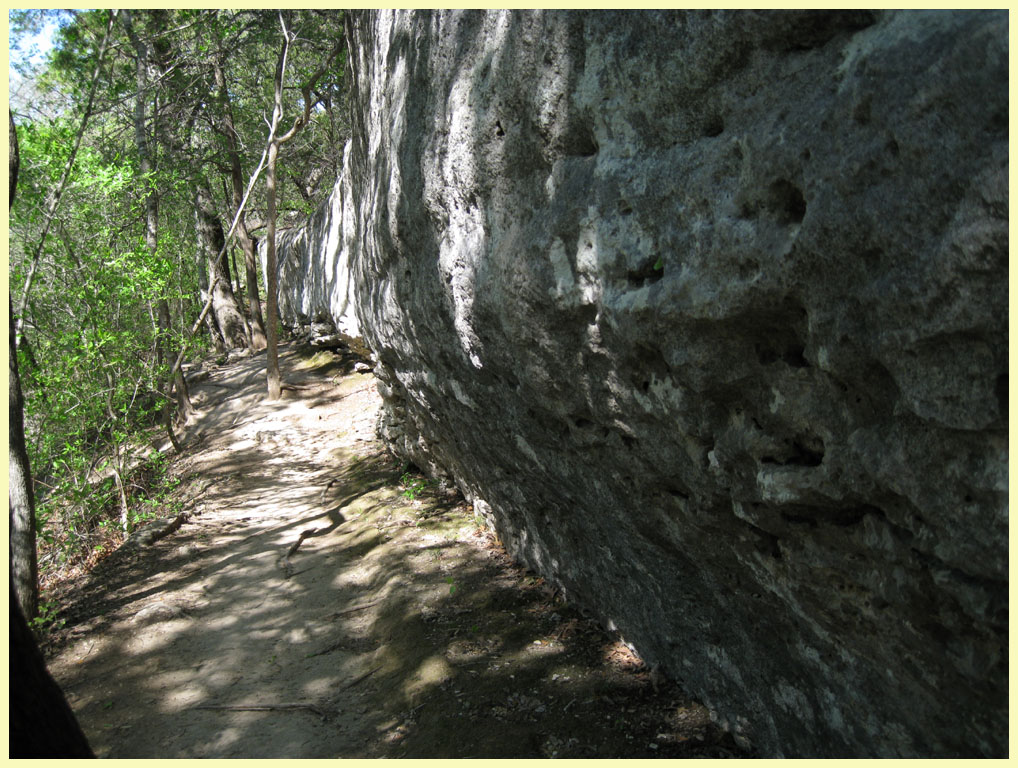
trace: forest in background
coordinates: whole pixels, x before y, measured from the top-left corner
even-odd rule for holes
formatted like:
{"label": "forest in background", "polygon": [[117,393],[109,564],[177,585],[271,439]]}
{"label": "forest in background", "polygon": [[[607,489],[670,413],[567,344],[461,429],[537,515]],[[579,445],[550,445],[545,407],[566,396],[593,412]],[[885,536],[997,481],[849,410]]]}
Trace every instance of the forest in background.
{"label": "forest in background", "polygon": [[[139,465],[129,457],[144,435],[161,428],[176,446],[175,429],[188,416],[189,402],[179,362],[237,349],[268,350],[270,397],[276,336],[274,282],[259,274],[258,241],[273,242],[274,227],[300,223],[328,193],[338,174],[349,126],[344,17],[342,10],[11,10],[9,16],[11,48],[58,17],[54,45],[40,66],[12,60],[24,83],[11,100],[12,131],[16,130],[21,166],[9,218],[10,302],[24,404],[26,445],[36,508],[12,509],[12,562],[37,556],[42,579],[91,565],[152,513],[167,485],[165,457],[154,451]],[[25,614],[45,623],[47,608],[32,596]]]}

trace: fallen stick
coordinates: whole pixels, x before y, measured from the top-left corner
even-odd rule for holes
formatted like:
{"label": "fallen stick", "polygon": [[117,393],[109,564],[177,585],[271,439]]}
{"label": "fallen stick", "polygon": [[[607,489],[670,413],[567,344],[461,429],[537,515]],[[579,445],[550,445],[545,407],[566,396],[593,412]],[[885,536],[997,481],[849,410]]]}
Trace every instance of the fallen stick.
{"label": "fallen stick", "polygon": [[319,504],[323,504],[324,502],[325,496],[332,486],[339,481],[336,479],[332,479],[323,490],[320,496]]}
{"label": "fallen stick", "polygon": [[291,546],[284,559],[288,558],[294,554],[305,539],[318,533],[318,529],[308,529],[300,533],[298,540]]}
{"label": "fallen stick", "polygon": [[321,709],[314,705],[297,703],[283,703],[285,704],[265,705],[196,705],[192,709],[227,711],[286,711],[307,710],[325,719],[326,715]]}
{"label": "fallen stick", "polygon": [[339,690],[347,690],[357,685],[382,668],[380,665],[359,676],[341,688]]}
{"label": "fallen stick", "polygon": [[342,616],[354,613],[384,602],[382,599],[377,600],[356,606],[333,613],[325,617],[326,620],[333,620]]}
{"label": "fallen stick", "polygon": [[323,655],[339,649],[343,648],[345,643],[344,641],[339,641],[319,651],[308,654],[303,658],[308,659]]}

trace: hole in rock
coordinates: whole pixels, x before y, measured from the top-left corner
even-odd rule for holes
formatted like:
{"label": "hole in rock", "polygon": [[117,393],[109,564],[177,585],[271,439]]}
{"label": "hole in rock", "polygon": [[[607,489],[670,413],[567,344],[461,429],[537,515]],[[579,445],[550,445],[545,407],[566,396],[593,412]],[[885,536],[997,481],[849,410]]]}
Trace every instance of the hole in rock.
{"label": "hole in rock", "polygon": [[627,279],[633,287],[642,287],[647,284],[652,284],[660,280],[664,275],[664,267],[663,258],[656,256],[652,256],[647,259],[636,268],[627,272]]}
{"label": "hole in rock", "polygon": [[706,122],[703,129],[704,136],[712,138],[721,134],[724,130],[724,122],[720,115],[714,114],[707,118]]}
{"label": "hole in rock", "polygon": [[823,442],[819,438],[811,436],[801,436],[793,441],[787,451],[777,456],[770,454],[763,455],[758,460],[762,464],[785,466],[817,467],[822,464],[825,453]]}
{"label": "hole in rock", "polygon": [[793,525],[804,525],[810,528],[816,528],[818,525],[817,521],[813,518],[805,515],[783,511],[780,513],[783,520]]}
{"label": "hole in rock", "polygon": [[632,372],[630,380],[634,387],[638,387],[644,392],[648,392],[653,378],[663,381],[670,378],[670,368],[664,355],[660,350],[645,344],[637,343],[632,350],[627,364]]}
{"label": "hole in rock", "polygon": [[794,345],[787,348],[782,356],[783,361],[792,367],[799,368],[809,367],[809,364],[804,355],[804,347],[798,345]]}
{"label": "hole in rock", "polygon": [[[802,438],[793,443],[792,450],[792,455],[786,460],[786,464],[811,467],[819,466],[822,464],[824,456],[824,447],[822,441],[818,438]],[[809,446],[802,444],[809,440]]]}
{"label": "hole in rock", "polygon": [[806,208],[806,203],[802,193],[796,186],[787,180],[779,179],[770,186],[769,193],[768,207],[777,217],[780,223],[786,224],[799,223],[804,219]]}
{"label": "hole in rock", "polygon": [[847,509],[836,509],[826,511],[824,517],[835,525],[843,527],[848,527],[856,525],[861,522],[866,515],[872,509],[864,507],[863,508]]}
{"label": "hole in rock", "polygon": [[575,133],[572,143],[572,147],[567,149],[567,154],[583,157],[591,157],[597,154],[599,147],[592,133],[587,130],[582,130]]}

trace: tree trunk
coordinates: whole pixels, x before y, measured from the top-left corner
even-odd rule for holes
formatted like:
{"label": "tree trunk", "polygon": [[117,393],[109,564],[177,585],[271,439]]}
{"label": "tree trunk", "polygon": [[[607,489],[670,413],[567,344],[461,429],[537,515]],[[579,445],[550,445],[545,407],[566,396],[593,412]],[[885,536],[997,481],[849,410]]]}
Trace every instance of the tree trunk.
{"label": "tree trunk", "polygon": [[267,379],[268,399],[277,401],[281,394],[281,382],[278,359],[278,330],[276,242],[276,163],[278,156],[278,143],[273,141],[269,147],[266,175],[267,209],[266,254],[266,293]]}
{"label": "tree trunk", "polygon": [[199,184],[196,190],[195,209],[201,256],[207,260],[211,293],[213,298],[212,310],[225,341],[227,350],[250,347],[250,333],[232,290],[228,259],[220,257],[225,241],[222,225],[214,210],[211,194],[205,185]]}
{"label": "tree trunk", "polygon": [[14,589],[11,584],[9,615],[10,634],[9,667],[10,672],[9,695],[9,758],[94,758],[93,752],[61,690],[48,671],[43,658],[18,604]]}
{"label": "tree trunk", "polygon": [[17,362],[16,338],[13,305],[9,298],[10,313],[9,318],[9,488],[10,535],[9,551],[12,583],[25,616],[33,618],[37,615],[38,597],[38,570],[37,563],[34,492],[24,435],[23,400]]}
{"label": "tree trunk", "polygon": [[[189,398],[189,392],[182,374],[179,368],[174,370],[172,378],[177,407],[177,412],[184,423],[190,422],[196,414],[195,409]],[[169,304],[165,298],[161,298],[157,303],[160,335],[166,341],[160,344],[160,357],[169,346],[168,337],[171,330],[171,316]],[[168,398],[164,417],[170,439],[176,450],[180,450],[172,428],[172,398]]]}
{"label": "tree trunk", "polygon": [[[146,113],[148,82],[149,50],[147,41],[136,34],[131,11],[124,10],[122,16],[125,31],[136,51],[136,94],[134,118],[135,141],[139,159],[139,174],[147,188],[145,195],[145,240],[153,260],[157,259],[158,235],[158,199],[150,178],[154,165],[152,161],[146,128]],[[165,298],[160,298],[157,306],[160,322],[160,356],[166,359],[173,359],[172,350],[168,347],[169,309]],[[186,387],[178,387],[177,398],[185,416],[193,413],[193,407],[189,399]],[[172,419],[164,416],[164,423],[174,448],[179,451],[179,444],[173,432]],[[163,384],[163,395],[170,401],[173,382],[172,377]]]}
{"label": "tree trunk", "polygon": [[267,350],[267,374],[268,396],[270,400],[278,399],[281,391],[280,375],[278,361],[278,324],[276,242],[276,216],[277,179],[276,168],[280,146],[294,137],[309,122],[312,108],[319,103],[319,99],[312,99],[312,92],[317,82],[327,72],[332,61],[342,48],[342,43],[338,42],[319,69],[301,86],[303,101],[303,113],[297,117],[289,131],[282,135],[276,135],[283,113],[283,82],[291,37],[284,16],[280,11],[279,18],[283,35],[283,43],[276,66],[274,82],[274,103],[269,133],[266,190],[267,194],[266,273],[266,316],[268,345]]}
{"label": "tree trunk", "polygon": [[226,139],[228,156],[230,163],[234,213],[240,212],[236,232],[244,253],[248,307],[248,316],[252,351],[258,351],[266,347],[265,329],[258,289],[257,269],[258,265],[256,240],[250,236],[247,229],[245,217],[241,208],[244,190],[240,154],[237,143],[237,134],[233,123],[232,108],[226,83],[226,79],[219,58],[214,63],[214,74],[222,106],[222,132]]}
{"label": "tree trunk", "polygon": [[[11,566],[11,584],[24,615],[31,619],[37,615],[38,597],[38,576],[36,544],[34,491],[24,435],[23,400],[17,361],[16,330],[13,303],[9,293],[9,522],[9,554]],[[20,164],[20,157],[13,117],[9,110],[9,165],[10,183],[9,205],[13,203]]]}

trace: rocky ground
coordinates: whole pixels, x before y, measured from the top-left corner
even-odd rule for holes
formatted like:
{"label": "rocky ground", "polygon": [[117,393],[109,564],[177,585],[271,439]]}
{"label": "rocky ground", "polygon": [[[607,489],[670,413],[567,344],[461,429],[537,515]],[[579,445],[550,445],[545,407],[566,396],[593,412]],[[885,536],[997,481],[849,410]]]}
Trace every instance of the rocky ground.
{"label": "rocky ground", "polygon": [[356,357],[294,346],[283,348],[284,398],[276,403],[264,400],[264,354],[210,370],[192,391],[200,416],[187,430],[185,454],[170,469],[180,479],[172,517],[135,537],[58,598],[63,610],[45,645],[51,671],[65,692],[98,756],[119,758],[538,757],[720,757],[745,756],[678,687],[648,670],[620,637],[610,635],[536,576],[516,566],[455,491],[429,482],[387,456],[373,434],[379,401],[371,372],[355,372]]}

